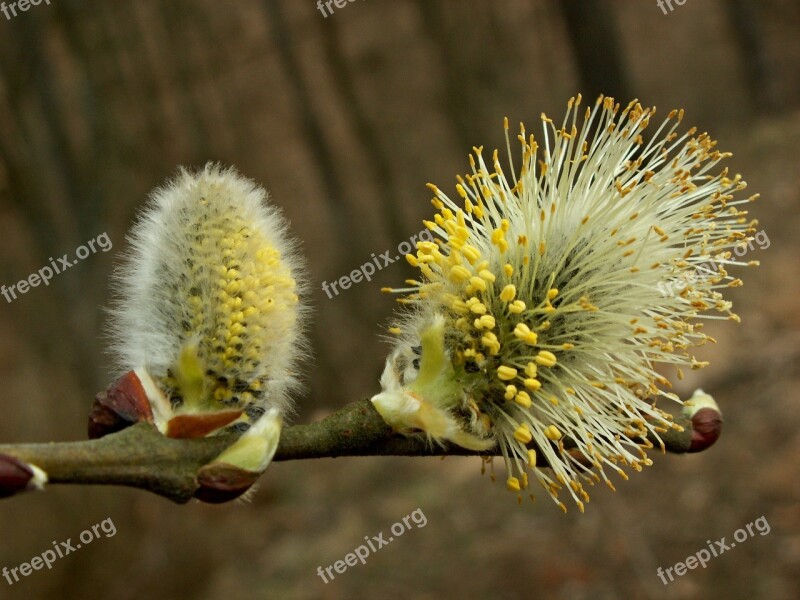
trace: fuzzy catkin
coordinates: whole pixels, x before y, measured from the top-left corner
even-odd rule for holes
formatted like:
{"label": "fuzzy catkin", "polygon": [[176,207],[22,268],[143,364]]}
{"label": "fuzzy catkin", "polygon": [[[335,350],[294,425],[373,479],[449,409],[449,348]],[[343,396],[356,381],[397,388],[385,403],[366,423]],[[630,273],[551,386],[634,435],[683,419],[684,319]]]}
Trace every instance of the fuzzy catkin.
{"label": "fuzzy catkin", "polygon": [[121,371],[134,370],[152,378],[162,399],[153,398],[157,420],[177,415],[240,409],[244,412],[231,426],[241,432],[267,411],[281,416],[291,411],[290,392],[298,386],[297,367],[305,352],[302,330],[306,313],[300,301],[302,265],[294,242],[287,235],[287,222],[276,208],[268,203],[267,192],[232,169],[210,163],[195,173],[182,168],[174,179],[154,191],[129,236],[130,248],[124,264],[115,275],[116,301],[111,312],[112,347]]}

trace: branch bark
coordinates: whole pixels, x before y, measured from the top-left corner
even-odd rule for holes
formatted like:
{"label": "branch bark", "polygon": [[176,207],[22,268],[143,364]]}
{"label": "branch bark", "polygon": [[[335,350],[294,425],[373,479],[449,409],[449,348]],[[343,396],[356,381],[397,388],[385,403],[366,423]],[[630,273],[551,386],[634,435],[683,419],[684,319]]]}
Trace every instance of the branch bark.
{"label": "branch bark", "polygon": [[[219,436],[195,439],[174,439],[163,436],[152,424],[141,422],[116,433],[95,440],[53,443],[0,445],[0,453],[37,466],[47,472],[49,484],[80,484],[121,485],[147,490],[179,503],[188,502],[198,489],[197,474],[199,469],[216,457],[235,440],[237,436]],[[350,404],[318,422],[284,428],[274,461],[353,456],[400,456],[491,455],[495,453],[477,453],[460,447],[432,445],[420,437],[408,437],[396,433],[385,423],[367,399]],[[689,417],[680,417],[675,420],[684,430],[671,430],[661,435],[666,452],[689,453],[692,444],[693,426]]]}

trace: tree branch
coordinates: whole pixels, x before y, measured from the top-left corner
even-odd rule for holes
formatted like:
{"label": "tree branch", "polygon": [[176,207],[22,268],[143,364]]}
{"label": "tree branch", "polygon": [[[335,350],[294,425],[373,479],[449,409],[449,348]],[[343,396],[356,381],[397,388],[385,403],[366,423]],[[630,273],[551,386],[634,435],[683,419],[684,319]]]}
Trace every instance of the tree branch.
{"label": "tree branch", "polygon": [[[194,439],[175,439],[163,436],[151,423],[142,422],[99,439],[75,442],[0,445],[0,456],[11,457],[45,470],[50,484],[87,484],[122,485],[148,490],[178,503],[188,502],[198,491],[197,473],[199,469],[211,461],[236,440],[237,436],[218,436]],[[457,446],[428,444],[422,437],[407,437],[394,432],[387,426],[368,400],[359,400],[318,422],[284,428],[274,461],[351,456],[409,456],[482,455]],[[716,424],[715,434],[719,435],[719,412],[706,408],[697,411],[693,417],[678,417],[675,422],[683,429],[671,429],[661,435],[666,452],[683,453],[705,449],[696,445],[697,436],[710,428],[709,421]],[[3,484],[3,471],[0,466],[0,489]]]}

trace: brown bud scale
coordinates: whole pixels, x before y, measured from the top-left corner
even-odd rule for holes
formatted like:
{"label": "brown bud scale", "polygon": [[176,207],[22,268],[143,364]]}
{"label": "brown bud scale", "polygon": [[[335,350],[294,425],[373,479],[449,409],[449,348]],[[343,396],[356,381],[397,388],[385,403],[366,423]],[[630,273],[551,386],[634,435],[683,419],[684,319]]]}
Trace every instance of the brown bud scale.
{"label": "brown bud scale", "polygon": [[9,497],[28,488],[28,484],[34,475],[33,470],[26,464],[14,457],[0,453],[0,498]]}
{"label": "brown bud scale", "polygon": [[261,473],[247,471],[233,465],[225,463],[211,463],[199,469],[197,477],[198,488],[195,492],[195,498],[207,503],[224,503],[236,499],[247,491],[256,481]]}
{"label": "brown bud scale", "polygon": [[117,432],[141,421],[153,422],[153,413],[145,391],[138,377],[133,371],[129,371],[103,392],[98,393],[93,404],[88,423],[88,434],[90,439],[97,439],[109,434]]}
{"label": "brown bud scale", "polygon": [[721,434],[723,420],[720,412],[712,408],[702,408],[695,413],[691,418],[693,428],[690,446],[687,452],[693,453],[703,451],[715,443]]}

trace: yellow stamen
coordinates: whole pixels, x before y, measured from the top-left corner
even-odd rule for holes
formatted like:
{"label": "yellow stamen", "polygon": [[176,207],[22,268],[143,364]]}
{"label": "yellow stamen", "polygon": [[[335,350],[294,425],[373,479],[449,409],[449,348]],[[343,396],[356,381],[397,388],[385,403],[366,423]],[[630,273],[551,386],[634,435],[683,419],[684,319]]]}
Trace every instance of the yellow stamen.
{"label": "yellow stamen", "polygon": [[529,408],[532,404],[532,400],[529,394],[524,391],[519,391],[514,398],[514,400],[516,403],[524,408]]}
{"label": "yellow stamen", "polygon": [[497,368],[497,374],[498,378],[504,381],[509,381],[514,379],[517,375],[517,369],[504,365]]}
{"label": "yellow stamen", "polygon": [[500,298],[502,301],[507,303],[512,301],[516,295],[516,287],[512,284],[507,284],[503,289],[500,294]]}
{"label": "yellow stamen", "polygon": [[535,359],[536,363],[542,366],[548,367],[552,367],[556,364],[557,360],[556,356],[550,352],[544,350],[539,352]]}
{"label": "yellow stamen", "polygon": [[553,441],[557,441],[561,439],[562,434],[558,428],[554,425],[551,425],[544,429],[544,435],[549,439]]}
{"label": "yellow stamen", "polygon": [[538,391],[542,385],[540,381],[536,379],[532,378],[526,378],[523,382],[526,388],[532,391]]}
{"label": "yellow stamen", "polygon": [[522,423],[517,428],[514,433],[514,438],[518,441],[524,444],[529,443],[532,439],[532,435],[527,423]]}

